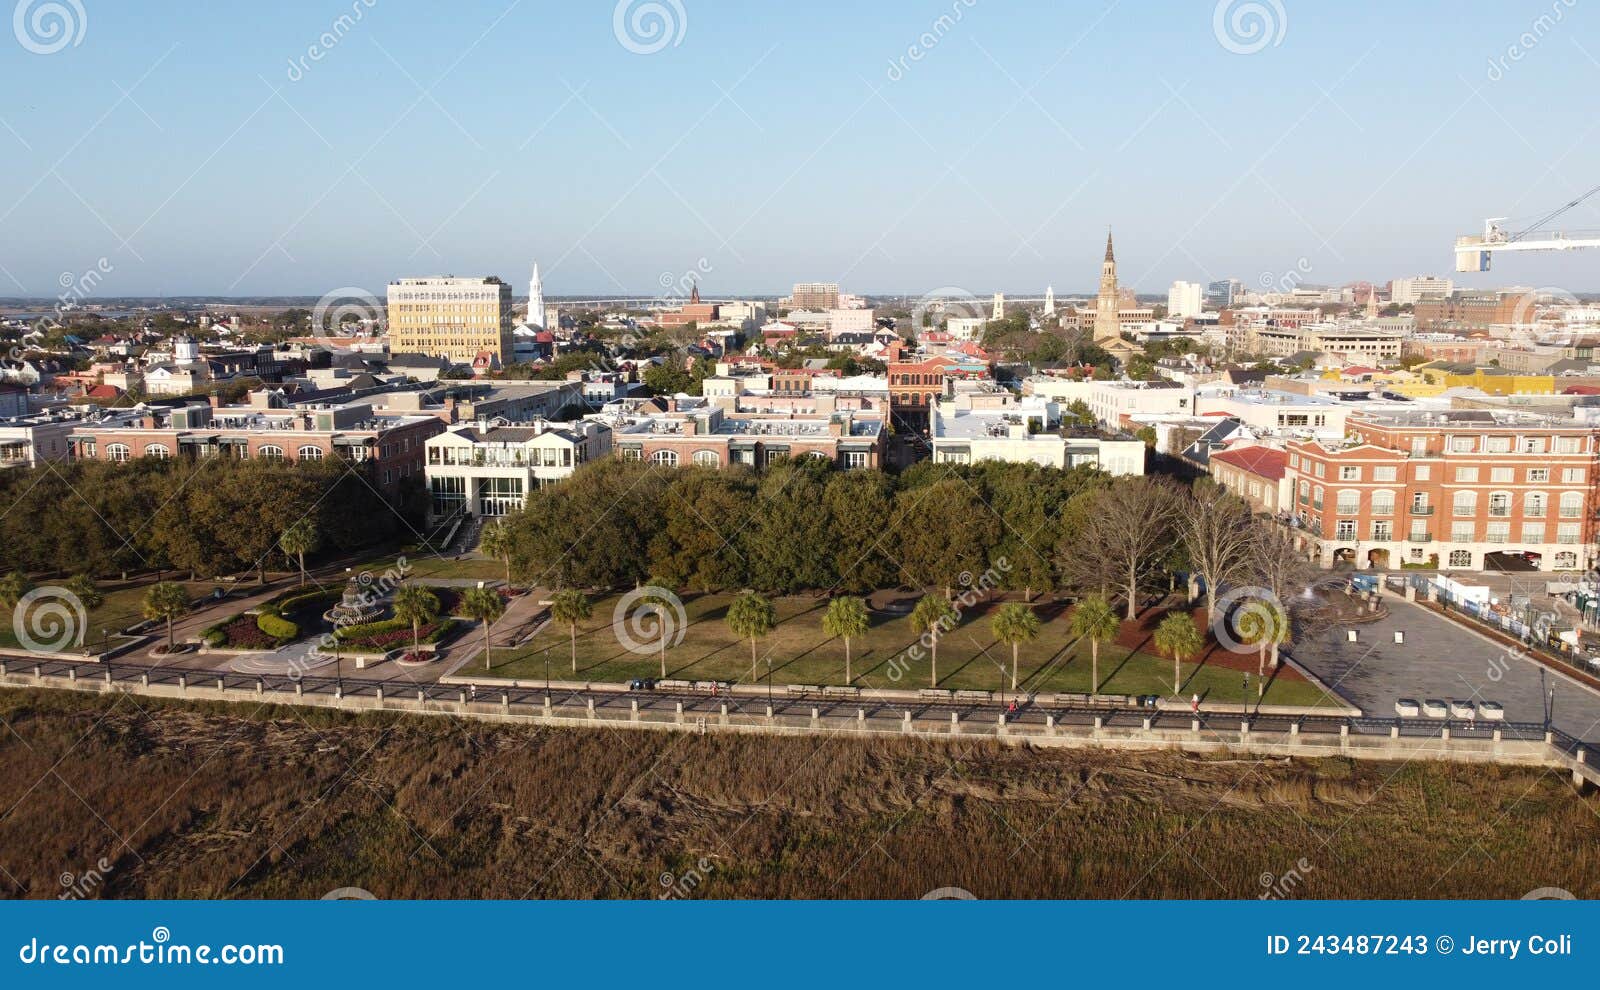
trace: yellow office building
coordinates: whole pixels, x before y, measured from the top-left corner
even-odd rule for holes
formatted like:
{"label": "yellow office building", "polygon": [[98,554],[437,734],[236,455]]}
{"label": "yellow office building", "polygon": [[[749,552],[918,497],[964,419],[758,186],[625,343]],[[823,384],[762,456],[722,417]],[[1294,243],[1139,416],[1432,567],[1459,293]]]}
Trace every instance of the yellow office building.
{"label": "yellow office building", "polygon": [[446,277],[403,278],[388,285],[388,329],[391,353],[419,353],[469,364],[486,351],[503,365],[513,360],[512,288],[497,277]]}

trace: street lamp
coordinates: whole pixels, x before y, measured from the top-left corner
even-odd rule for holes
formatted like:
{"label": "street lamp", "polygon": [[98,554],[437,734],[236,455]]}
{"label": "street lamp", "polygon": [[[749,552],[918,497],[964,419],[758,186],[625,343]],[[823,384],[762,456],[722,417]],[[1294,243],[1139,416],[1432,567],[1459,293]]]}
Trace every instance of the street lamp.
{"label": "street lamp", "polygon": [[771,656],[766,657],[767,679],[767,697],[769,712],[772,704],[772,665]]}

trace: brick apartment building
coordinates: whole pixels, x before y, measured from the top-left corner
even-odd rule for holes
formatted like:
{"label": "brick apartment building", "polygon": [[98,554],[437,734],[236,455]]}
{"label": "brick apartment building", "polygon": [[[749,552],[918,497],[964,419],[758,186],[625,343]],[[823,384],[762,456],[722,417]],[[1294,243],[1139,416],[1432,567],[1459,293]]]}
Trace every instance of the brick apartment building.
{"label": "brick apartment building", "polygon": [[1293,500],[1282,515],[1301,528],[1306,552],[1326,566],[1338,561],[1382,568],[1411,564],[1478,570],[1516,556],[1547,572],[1593,567],[1600,430],[1576,422],[1526,414],[1473,410],[1358,415],[1350,418],[1348,439],[1338,446],[1308,440],[1287,444],[1287,481]]}
{"label": "brick apartment building", "polygon": [[1532,315],[1524,293],[1494,292],[1473,294],[1458,294],[1442,299],[1421,299],[1414,304],[1413,311],[1417,329],[1423,331],[1449,327],[1464,327],[1483,328],[1491,326],[1513,324]]}

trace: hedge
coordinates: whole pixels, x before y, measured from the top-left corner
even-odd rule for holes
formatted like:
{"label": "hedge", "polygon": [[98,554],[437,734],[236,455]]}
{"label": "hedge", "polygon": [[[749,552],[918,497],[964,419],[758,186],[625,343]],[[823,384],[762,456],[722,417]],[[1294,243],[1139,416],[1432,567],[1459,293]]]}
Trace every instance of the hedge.
{"label": "hedge", "polygon": [[296,589],[275,600],[268,606],[275,613],[281,616],[293,612],[302,607],[317,602],[326,602],[330,605],[340,600],[342,594],[339,590],[314,587],[303,589]]}
{"label": "hedge", "polygon": [[336,634],[339,639],[344,640],[364,639],[370,636],[386,633],[401,629],[410,630],[412,625],[404,620],[395,618],[368,623],[347,626],[337,629]]}
{"label": "hedge", "polygon": [[299,638],[299,627],[293,622],[267,612],[261,612],[257,617],[256,623],[261,632],[275,639],[290,641]]}

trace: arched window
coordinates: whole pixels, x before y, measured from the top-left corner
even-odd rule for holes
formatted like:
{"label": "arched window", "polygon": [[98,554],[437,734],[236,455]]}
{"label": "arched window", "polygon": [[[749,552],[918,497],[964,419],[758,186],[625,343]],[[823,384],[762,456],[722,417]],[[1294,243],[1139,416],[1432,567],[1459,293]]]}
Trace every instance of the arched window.
{"label": "arched window", "polygon": [[676,452],[671,450],[659,450],[652,454],[650,460],[652,464],[663,466],[674,467],[678,466],[678,456]]}
{"label": "arched window", "polygon": [[1524,494],[1524,515],[1531,517],[1541,517],[1545,515],[1547,510],[1547,495],[1543,492],[1534,491]]}
{"label": "arched window", "polygon": [[1454,495],[1453,506],[1453,513],[1457,516],[1472,516],[1476,514],[1476,493],[1471,491],[1459,491]]}
{"label": "arched window", "polygon": [[694,453],[692,457],[692,463],[696,466],[716,468],[720,466],[721,461],[718,453],[710,450],[702,450]]}
{"label": "arched window", "polygon": [[1490,494],[1488,504],[1488,512],[1490,517],[1509,517],[1511,513],[1512,496],[1509,492],[1497,491]]}
{"label": "arched window", "polygon": [[158,443],[146,444],[144,452],[144,456],[159,459],[166,459],[170,457],[170,451],[168,447],[163,444]]}
{"label": "arched window", "polygon": [[130,459],[131,451],[128,445],[118,443],[108,444],[106,451],[107,459],[111,461],[120,462],[125,462]]}
{"label": "arched window", "polygon": [[1569,551],[1555,553],[1554,560],[1554,567],[1558,570],[1575,570],[1577,567],[1577,554]]}
{"label": "arched window", "polygon": [[1584,499],[1582,492],[1566,492],[1560,496],[1559,511],[1561,518],[1581,518]]}
{"label": "arched window", "polygon": [[323,459],[324,455],[324,451],[320,447],[313,445],[305,445],[298,448],[297,456],[301,460],[313,461]]}
{"label": "arched window", "polygon": [[1379,490],[1372,493],[1371,498],[1371,511],[1373,515],[1393,515],[1395,507],[1395,493],[1390,490]]}
{"label": "arched window", "polygon": [[1361,492],[1357,490],[1347,490],[1338,490],[1336,497],[1336,511],[1342,515],[1354,515],[1360,512]]}
{"label": "arched window", "polygon": [[258,449],[257,457],[268,459],[282,459],[284,455],[284,451],[281,447],[274,445],[264,445]]}

